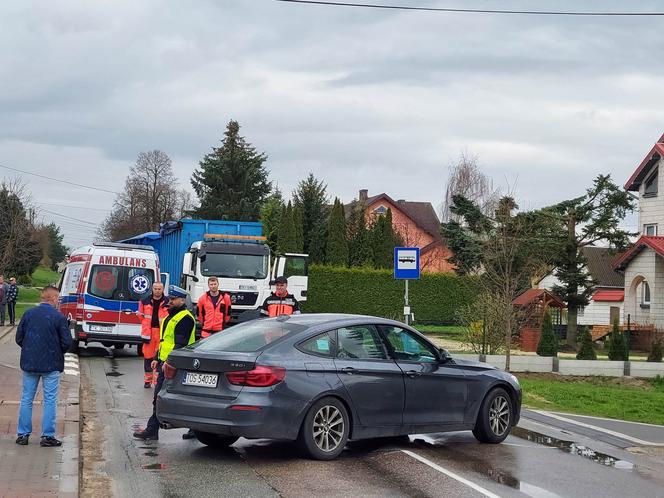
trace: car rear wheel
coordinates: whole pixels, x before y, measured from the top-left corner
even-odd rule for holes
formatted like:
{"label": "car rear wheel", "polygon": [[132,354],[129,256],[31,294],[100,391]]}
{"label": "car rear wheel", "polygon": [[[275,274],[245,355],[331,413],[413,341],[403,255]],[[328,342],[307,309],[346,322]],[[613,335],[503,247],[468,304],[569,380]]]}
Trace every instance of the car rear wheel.
{"label": "car rear wheel", "polygon": [[301,428],[298,440],[304,451],[314,459],[323,460],[330,460],[336,458],[343,450],[348,439],[350,425],[348,413],[342,402],[335,398],[329,397],[317,401],[308,411]]}
{"label": "car rear wheel", "polygon": [[512,425],[513,415],[513,405],[510,397],[504,389],[497,388],[489,392],[485,398],[481,406],[473,433],[477,440],[484,443],[496,444],[505,440],[509,433]]}
{"label": "car rear wheel", "polygon": [[231,445],[237,441],[238,437],[230,436],[224,436],[217,434],[200,431],[193,431],[198,441],[207,446],[214,448],[222,448],[227,447]]}

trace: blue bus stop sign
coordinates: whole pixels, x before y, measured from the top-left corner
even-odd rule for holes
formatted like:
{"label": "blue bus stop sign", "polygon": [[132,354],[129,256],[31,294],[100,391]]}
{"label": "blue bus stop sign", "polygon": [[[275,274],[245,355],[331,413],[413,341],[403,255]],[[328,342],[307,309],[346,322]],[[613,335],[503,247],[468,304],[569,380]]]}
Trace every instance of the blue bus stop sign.
{"label": "blue bus stop sign", "polygon": [[394,252],[394,279],[420,279],[420,248],[414,247],[395,247]]}

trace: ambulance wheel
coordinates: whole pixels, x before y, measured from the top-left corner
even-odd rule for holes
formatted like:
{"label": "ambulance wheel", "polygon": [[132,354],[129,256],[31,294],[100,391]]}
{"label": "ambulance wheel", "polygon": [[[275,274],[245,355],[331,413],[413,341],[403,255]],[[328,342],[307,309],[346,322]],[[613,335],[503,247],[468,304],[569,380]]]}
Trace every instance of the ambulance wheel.
{"label": "ambulance wheel", "polygon": [[142,357],[143,355],[143,344],[138,344],[137,347],[137,355],[138,357]]}
{"label": "ambulance wheel", "polygon": [[194,431],[194,433],[199,442],[207,446],[214,448],[222,448],[227,447],[231,445],[237,441],[238,437],[230,436],[224,436],[212,433],[205,432],[201,431]]}

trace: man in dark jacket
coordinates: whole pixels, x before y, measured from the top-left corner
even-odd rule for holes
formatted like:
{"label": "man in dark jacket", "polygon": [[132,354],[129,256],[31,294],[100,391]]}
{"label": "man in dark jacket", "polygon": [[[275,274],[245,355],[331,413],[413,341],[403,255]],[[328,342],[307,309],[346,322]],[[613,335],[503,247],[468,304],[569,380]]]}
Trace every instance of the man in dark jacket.
{"label": "man in dark jacket", "polygon": [[7,301],[9,289],[9,285],[4,281],[4,277],[0,273],[0,326],[5,326],[5,309]]}
{"label": "man in dark jacket", "polygon": [[20,367],[23,372],[23,381],[18,423],[16,444],[27,445],[32,429],[32,410],[33,402],[41,377],[43,393],[43,402],[41,446],[61,446],[62,442],[55,438],[57,397],[60,376],[64,369],[64,356],[71,345],[72,340],[67,320],[56,308],[59,296],[58,288],[47,286],[41,292],[41,304],[27,311],[20,322],[16,334],[16,342],[21,348]]}

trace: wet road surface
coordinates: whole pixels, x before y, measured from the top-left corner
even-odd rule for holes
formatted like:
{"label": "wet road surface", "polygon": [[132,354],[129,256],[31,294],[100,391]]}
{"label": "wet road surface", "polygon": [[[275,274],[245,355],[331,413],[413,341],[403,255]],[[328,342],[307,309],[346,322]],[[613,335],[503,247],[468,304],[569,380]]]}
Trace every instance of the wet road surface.
{"label": "wet road surface", "polygon": [[540,420],[525,419],[502,445],[480,445],[469,432],[421,435],[399,438],[351,442],[338,461],[322,462],[302,458],[293,443],[242,439],[226,450],[212,450],[194,440],[182,440],[183,430],[161,430],[159,441],[144,442],[132,438],[132,432],[145,424],[151,412],[152,390],[142,388],[142,358],[136,358],[135,350],[112,350],[92,345],[80,351],[83,388],[89,390],[89,406],[82,406],[83,413],[99,419],[97,433],[90,444],[98,445],[101,461],[84,466],[84,475],[94,473],[91,479],[108,480],[111,494],[120,497],[184,496],[301,497],[319,496],[416,497],[579,497],[664,497],[664,468],[659,447],[628,449],[570,431],[568,427],[553,427]]}

